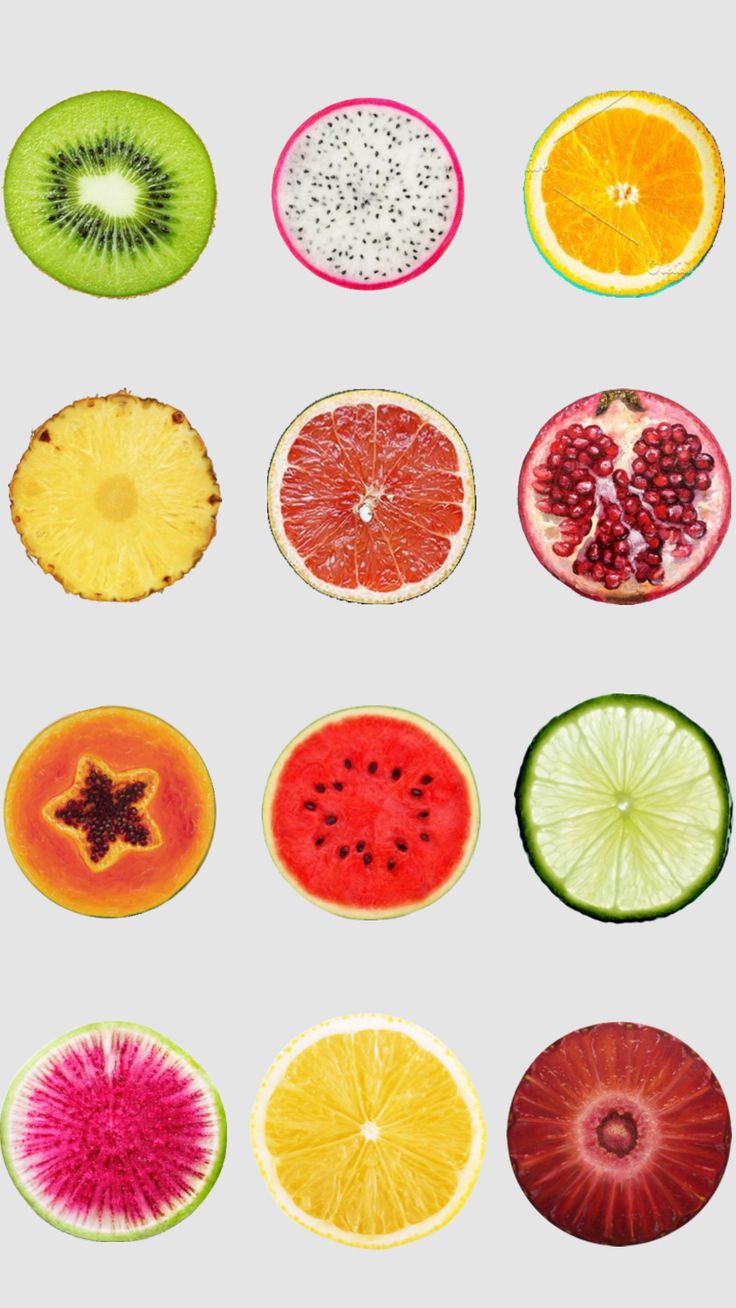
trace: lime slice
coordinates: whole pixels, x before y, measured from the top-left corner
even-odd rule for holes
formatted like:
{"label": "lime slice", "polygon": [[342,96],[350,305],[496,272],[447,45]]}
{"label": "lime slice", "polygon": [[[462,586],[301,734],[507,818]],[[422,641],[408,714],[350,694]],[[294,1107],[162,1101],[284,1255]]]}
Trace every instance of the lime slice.
{"label": "lime slice", "polygon": [[611,695],[586,701],[549,722],[529,745],[516,788],[517,813],[523,842],[535,871],[560,898],[573,907],[592,916],[612,921],[641,920],[672,913],[699,895],[718,875],[726,856],[731,826],[731,796],[721,757],[707,733],[677,710],[645,695]]}

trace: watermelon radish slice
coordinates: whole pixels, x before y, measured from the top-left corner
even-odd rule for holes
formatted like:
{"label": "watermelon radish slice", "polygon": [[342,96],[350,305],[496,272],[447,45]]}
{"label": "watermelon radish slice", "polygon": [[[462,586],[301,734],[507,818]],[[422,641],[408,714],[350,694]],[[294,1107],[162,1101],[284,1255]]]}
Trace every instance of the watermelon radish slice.
{"label": "watermelon radish slice", "polygon": [[537,1210],[558,1228],[585,1241],[618,1246],[649,1242],[674,1231],[699,1213],[718,1187],[728,1161],[731,1133],[728,1106],[719,1084],[709,1066],[682,1041],[656,1028],[626,1022],[607,1022],[574,1031],[549,1046],[531,1064],[515,1092],[509,1115],[508,1146],[513,1169],[524,1193]]}
{"label": "watermelon radish slice", "polygon": [[220,1097],[204,1071],[182,1050],[154,1031],[126,1022],[102,1022],[79,1028],[47,1045],[20,1070],[7,1093],[0,1121],[2,1151],[10,1176],[27,1202],[49,1223],[70,1234],[100,1241],[129,1241],[157,1234],[185,1218],[203,1201],[219,1175],[226,1148],[226,1121]]}
{"label": "watermelon radish slice", "polygon": [[472,771],[456,745],[436,725],[408,711],[381,707],[362,707],[335,712],[310,725],[285,748],[271,772],[264,797],[264,831],[271,856],[284,877],[309,900],[337,914],[364,919],[401,916],[433,902],[453,886],[467,866],[475,845],[479,826],[479,800]]}

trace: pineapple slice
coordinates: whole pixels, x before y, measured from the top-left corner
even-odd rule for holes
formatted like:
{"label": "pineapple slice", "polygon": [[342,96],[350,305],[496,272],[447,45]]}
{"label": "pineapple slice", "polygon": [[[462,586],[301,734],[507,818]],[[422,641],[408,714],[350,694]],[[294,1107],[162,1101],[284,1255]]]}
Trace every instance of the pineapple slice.
{"label": "pineapple slice", "polygon": [[13,520],[29,555],[68,591],[89,599],[125,601],[139,599],[178,580],[196,564],[215,533],[220,491],[203,441],[181,412],[154,399],[142,399],[123,391],[111,395],[77,400],[36,430],[9,487]]}

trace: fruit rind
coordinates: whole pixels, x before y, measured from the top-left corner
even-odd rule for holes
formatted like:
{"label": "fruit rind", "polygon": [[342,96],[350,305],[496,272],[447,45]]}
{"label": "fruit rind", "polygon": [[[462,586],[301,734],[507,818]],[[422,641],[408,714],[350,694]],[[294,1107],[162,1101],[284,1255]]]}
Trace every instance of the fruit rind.
{"label": "fruit rind", "polygon": [[[697,268],[712,248],[722,218],[725,187],[722,163],[716,142],[704,124],[688,109],[677,101],[648,92],[619,90],[601,93],[584,98],[570,106],[552,121],[535,143],[526,168],[524,183],[524,204],[527,227],[533,243],[547,264],[569,284],[595,294],[634,298],[654,294],[680,282]],[[712,221],[706,235],[701,237],[696,251],[688,259],[675,261],[684,265],[683,270],[658,278],[651,276],[651,284],[633,287],[624,285],[614,288],[596,284],[591,280],[595,271],[580,265],[580,276],[573,276],[570,270],[570,258],[566,263],[561,256],[553,254],[543,236],[533,215],[536,208],[533,198],[535,176],[541,171],[535,164],[552,134],[566,123],[568,131],[582,109],[600,105],[596,112],[625,97],[634,97],[634,107],[655,112],[668,108],[676,125],[688,124],[695,136],[705,147],[700,160],[709,159],[712,167],[715,201]],[[540,199],[539,206],[544,214],[544,206]]]}
{"label": "fruit rind", "polygon": [[[177,1224],[192,1213],[207,1196],[218,1178],[225,1158],[227,1143],[227,1124],[224,1108],[218,1092],[207,1072],[185,1051],[166,1037],[149,1027],[126,1021],[103,1021],[90,1023],[70,1031],[50,1042],[34,1054],[16,1074],[7,1091],[0,1116],[0,1146],[5,1164],[12,1181],[29,1206],[48,1223],[67,1234],[97,1242],[129,1242],[144,1239],[162,1232]],[[169,1217],[143,1230],[120,1233],[96,1233],[58,1219],[27,1190],[15,1167],[8,1135],[9,1118],[17,1091],[27,1076],[40,1061],[56,1049],[85,1034],[107,1030],[124,1030],[145,1035],[178,1057],[188,1066],[209,1092],[218,1125],[218,1145],[208,1175],[194,1197]]]}
{"label": "fruit rind", "polygon": [[[466,1203],[478,1177],[484,1154],[486,1141],[486,1127],[478,1095],[464,1068],[453,1053],[429,1031],[409,1021],[383,1014],[367,1013],[329,1019],[303,1032],[288,1043],[276,1057],[259,1088],[251,1115],[250,1131],[253,1151],[261,1173],[278,1207],[300,1226],[334,1242],[356,1247],[374,1250],[395,1247],[415,1241],[440,1229],[452,1220]],[[373,1237],[348,1234],[324,1221],[311,1218],[293,1203],[278,1181],[274,1164],[265,1142],[265,1117],[271,1093],[280,1081],[293,1058],[303,1050],[323,1038],[334,1034],[377,1029],[397,1031],[411,1038],[422,1048],[435,1055],[452,1077],[467,1106],[475,1128],[472,1151],[456,1194],[446,1208],[420,1224],[401,1233]]]}
{"label": "fruit rind", "polygon": [[[469,864],[476,846],[480,827],[480,803],[474,775],[466,758],[452,739],[440,728],[425,718],[408,710],[382,706],[359,706],[335,711],[315,720],[298,733],[284,748],[273,766],[267,780],[262,807],[262,821],[265,840],[272,860],[284,879],[308,901],[338,916],[366,920],[380,920],[404,916],[436,902],[456,884]],[[279,855],[274,837],[271,818],[278,784],[283,768],[298,745],[328,724],[366,715],[373,714],[412,723],[432,737],[450,756],[461,772],[466,782],[471,810],[471,821],[463,855],[452,875],[424,900],[385,909],[373,908],[350,908],[308,893],[304,886],[289,870]]]}
{"label": "fruit rind", "polygon": [[[16,243],[32,264],[59,284],[73,290],[103,298],[137,298],[173,284],[189,273],[204,250],[213,229],[217,199],[216,184],[210,156],[202,140],[186,120],[162,101],[135,92],[106,90],[82,93],[62,100],[44,110],[26,125],[11,150],[5,170],[4,183],[5,210],[9,227]],[[188,143],[194,148],[203,165],[211,190],[211,207],[206,235],[188,264],[139,290],[96,288],[83,284],[83,279],[73,273],[63,279],[40,262],[35,252],[23,243],[8,213],[8,188],[19,160],[21,161],[33,129],[39,128],[44,121],[48,123],[52,115],[63,117],[68,109],[83,102],[90,106],[94,100],[103,101],[108,108],[114,99],[128,106],[134,103],[142,107],[144,102],[157,117],[162,115],[182,125],[186,130]]]}
{"label": "fruit rind", "polygon": [[[159,907],[175,898],[194,878],[202,866],[210,850],[216,825],[216,799],[211,777],[202,757],[185,735],[165,720],[145,711],[121,706],[101,706],[66,715],[39,731],[24,748],[13,766],[6,788],[4,803],[4,826],[9,847],[20,870],[37,891],[54,904],[81,915],[106,919],[135,916]],[[13,818],[13,805],[25,765],[49,738],[62,733],[68,725],[89,719],[94,722],[109,715],[121,715],[149,732],[154,727],[162,728],[173,736],[182,751],[206,801],[209,818],[209,834],[194,865],[180,885],[162,899],[122,913],[94,911],[65,902],[49,893],[31,873],[32,869],[26,867],[19,857]]]}
{"label": "fruit rind", "polygon": [[[558,899],[574,910],[601,921],[617,923],[650,921],[675,913],[700,896],[718,877],[727,856],[732,824],[732,797],[722,758],[711,737],[697,724],[679,710],[651,696],[623,693],[613,693],[584,701],[549,720],[533,738],[524,756],[515,790],[516,815],[522,843],[533,870]],[[686,889],[681,896],[656,909],[634,913],[603,910],[571,897],[547,866],[534,841],[526,803],[532,780],[531,775],[538,747],[564,722],[573,720],[590,708],[621,707],[641,707],[658,710],[699,738],[712,762],[713,771],[723,797],[725,809],[721,847],[712,865],[698,882]]]}
{"label": "fruit rind", "polygon": [[[268,471],[267,494],[269,525],[279,550],[299,577],[317,591],[330,597],[355,603],[376,604],[390,604],[412,599],[433,589],[447,579],[462,559],[473,529],[475,518],[475,488],[472,462],[465,442],[453,424],[440,412],[413,396],[391,390],[353,389],[330,394],[316,401],[300,413],[287,427],[276,446]],[[374,405],[387,404],[405,405],[413,410],[450,439],[458,457],[464,488],[463,525],[443,566],[419,582],[406,584],[394,591],[380,593],[362,585],[351,589],[323,582],[308,569],[286,535],[280,504],[279,491],[291,446],[303,427],[314,417],[346,405],[357,405],[363,403]]]}
{"label": "fruit rind", "polygon": [[[280,236],[294,257],[311,272],[331,284],[358,290],[378,290],[400,285],[413,279],[428,270],[444,253],[454,238],[462,217],[464,206],[464,180],[459,160],[453,147],[442,131],[422,113],[402,103],[389,99],[365,97],[359,97],[330,104],[309,116],[291,135],[281,151],[274,171],[271,193],[273,213]],[[392,280],[372,283],[347,280],[335,277],[310,263],[295,246],[282,221],[278,199],[278,191],[281,174],[294,142],[312,125],[328,115],[337,111],[365,105],[384,107],[404,113],[419,120],[438,138],[447,151],[454,170],[457,182],[457,202],[452,222],[441,242],[426,260],[410,272]]]}

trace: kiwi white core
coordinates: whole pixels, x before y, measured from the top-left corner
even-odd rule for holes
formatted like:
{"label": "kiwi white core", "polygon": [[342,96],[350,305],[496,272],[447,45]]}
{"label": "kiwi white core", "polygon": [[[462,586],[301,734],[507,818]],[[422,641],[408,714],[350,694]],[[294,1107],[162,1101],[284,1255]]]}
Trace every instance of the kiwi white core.
{"label": "kiwi white core", "polygon": [[93,206],[109,217],[124,218],[131,218],[135,215],[139,191],[134,182],[120,171],[116,169],[100,174],[88,174],[80,178],[78,183],[80,204]]}

